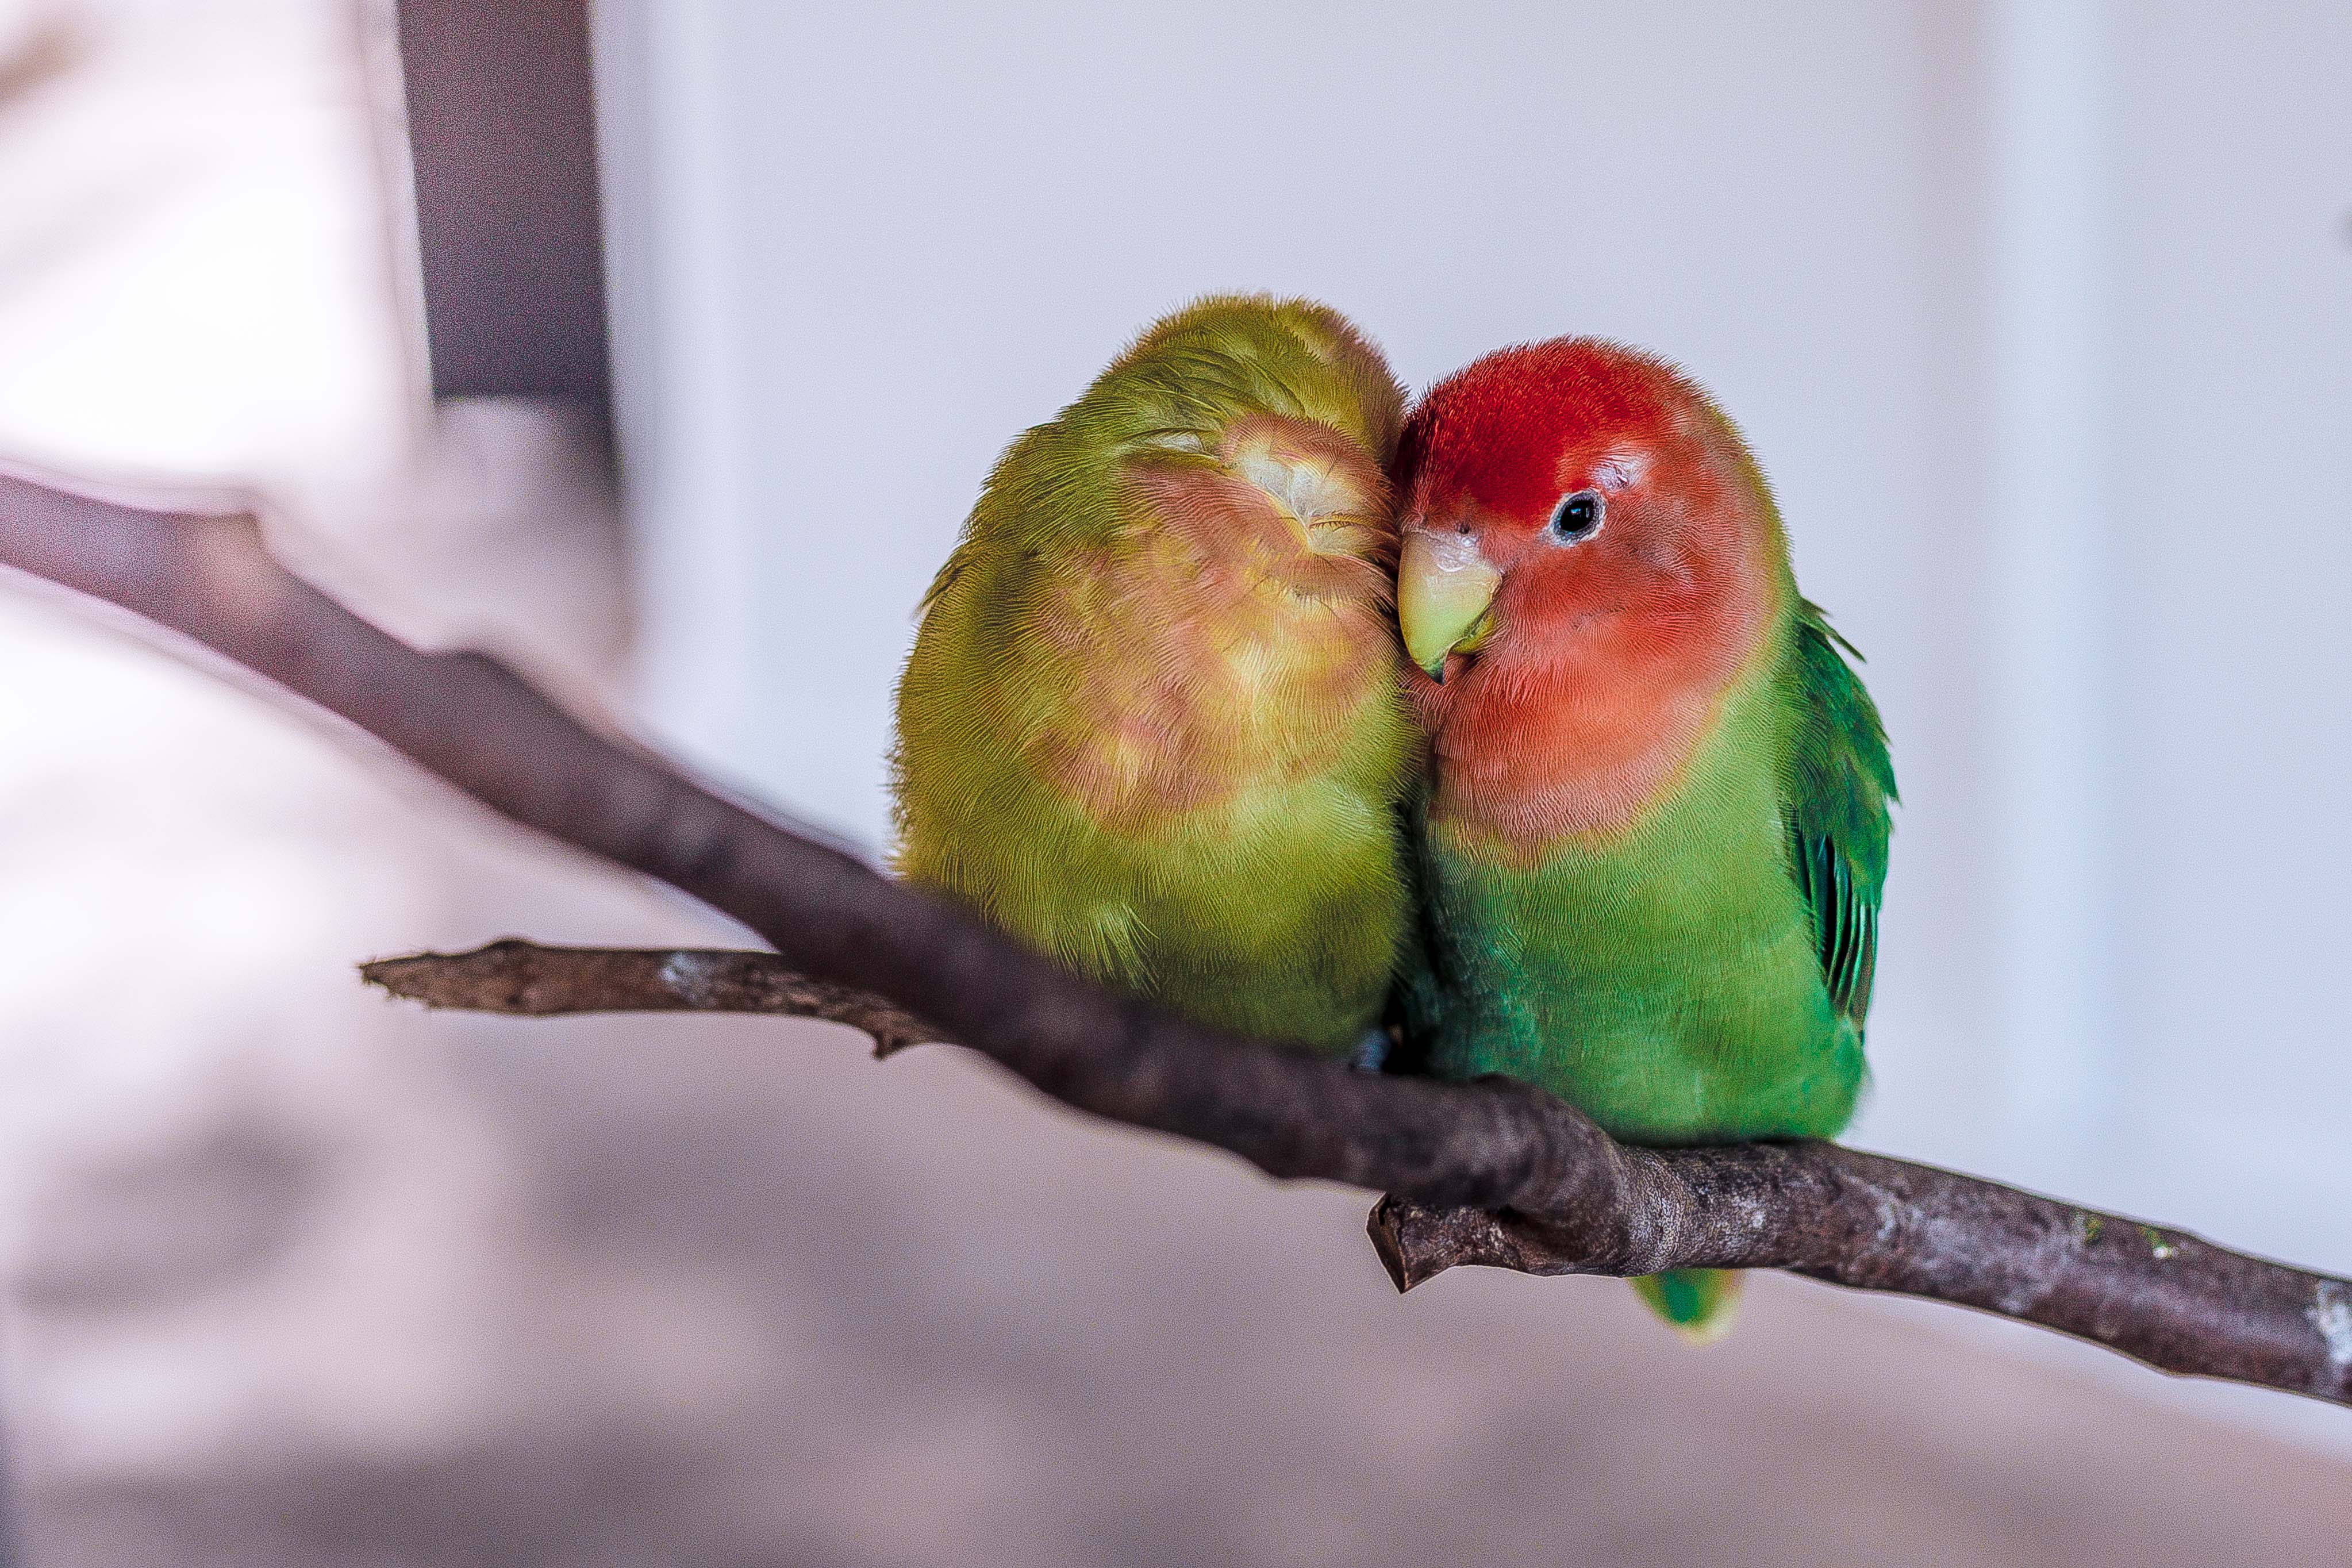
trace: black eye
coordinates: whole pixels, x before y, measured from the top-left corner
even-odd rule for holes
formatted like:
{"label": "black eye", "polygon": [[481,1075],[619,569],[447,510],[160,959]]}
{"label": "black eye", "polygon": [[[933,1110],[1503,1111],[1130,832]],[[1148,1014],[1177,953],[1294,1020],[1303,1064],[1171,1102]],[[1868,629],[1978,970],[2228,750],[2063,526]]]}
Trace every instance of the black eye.
{"label": "black eye", "polygon": [[1571,542],[1589,538],[1600,529],[1604,514],[1604,500],[1597,490],[1583,489],[1563,497],[1554,509],[1549,521],[1549,529],[1556,538]]}

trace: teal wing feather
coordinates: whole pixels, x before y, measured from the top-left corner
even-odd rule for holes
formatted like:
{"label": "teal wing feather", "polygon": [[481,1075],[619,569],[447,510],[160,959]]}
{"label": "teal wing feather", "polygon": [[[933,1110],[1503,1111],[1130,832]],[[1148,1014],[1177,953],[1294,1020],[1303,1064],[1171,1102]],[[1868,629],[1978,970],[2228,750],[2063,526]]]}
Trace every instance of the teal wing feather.
{"label": "teal wing feather", "polygon": [[1795,713],[1784,789],[1792,871],[1813,915],[1818,952],[1832,1005],[1860,1030],[1869,1007],[1875,964],[1880,909],[1896,788],[1881,718],[1846,654],[1861,655],[1831,627],[1819,606],[1801,601],[1790,668]]}

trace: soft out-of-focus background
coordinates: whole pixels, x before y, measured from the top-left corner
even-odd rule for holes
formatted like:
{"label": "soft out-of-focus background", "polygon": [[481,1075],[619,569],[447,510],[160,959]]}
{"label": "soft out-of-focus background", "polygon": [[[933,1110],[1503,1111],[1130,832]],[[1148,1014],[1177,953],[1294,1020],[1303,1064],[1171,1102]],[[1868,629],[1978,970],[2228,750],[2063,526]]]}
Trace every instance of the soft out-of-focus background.
{"label": "soft out-of-focus background", "polygon": [[[918,598],[993,456],[1162,309],[1213,287],[1314,292],[1358,316],[1416,386],[1497,342],[1574,329],[1629,337],[1681,357],[1744,422],[1780,489],[1806,586],[1867,652],[1905,783],[1863,1143],[2053,1188],[2339,1271],[2352,1267],[2352,1079],[2341,1017],[2352,462],[2352,12],[2315,0],[2225,8],[2105,0],[1623,6],[796,7],[624,0],[597,8],[595,68],[624,495],[606,495],[593,416],[544,398],[460,399],[432,412],[392,11],[331,0],[0,0],[0,457],[109,483],[256,484],[304,569],[414,636],[490,642],[788,810],[878,845],[887,692]],[[1397,1300],[1360,1238],[1361,1194],[1272,1186],[1221,1158],[1076,1122],[952,1052],[874,1064],[821,1026],[428,1019],[361,993],[352,959],[508,933],[606,942],[728,939],[708,917],[515,836],[360,747],[12,584],[0,616],[0,1422],[21,1549],[50,1563],[1792,1561],[1976,1563],[2335,1562],[2352,1526],[2352,1432],[2340,1411],[2158,1378],[2034,1331],[1769,1278],[1731,1342],[1696,1354],[1652,1327],[1614,1283],[1454,1276]],[[561,0],[512,0],[512,26],[547,26]]]}

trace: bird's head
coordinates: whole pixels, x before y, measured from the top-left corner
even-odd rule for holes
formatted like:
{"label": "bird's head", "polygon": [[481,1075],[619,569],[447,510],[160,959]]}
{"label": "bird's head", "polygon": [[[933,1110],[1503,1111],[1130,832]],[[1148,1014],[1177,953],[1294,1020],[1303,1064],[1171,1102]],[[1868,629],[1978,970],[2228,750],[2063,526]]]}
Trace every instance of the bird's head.
{"label": "bird's head", "polygon": [[[1411,664],[1440,688],[1456,679],[1520,681],[1696,658],[1709,667],[1744,657],[1786,566],[1778,522],[1759,473],[1736,430],[1696,385],[1662,359],[1596,339],[1565,338],[1497,351],[1433,386],[1406,424],[1395,465],[1402,525],[1397,610]],[[1452,694],[1422,687],[1423,706],[1444,705]]]}

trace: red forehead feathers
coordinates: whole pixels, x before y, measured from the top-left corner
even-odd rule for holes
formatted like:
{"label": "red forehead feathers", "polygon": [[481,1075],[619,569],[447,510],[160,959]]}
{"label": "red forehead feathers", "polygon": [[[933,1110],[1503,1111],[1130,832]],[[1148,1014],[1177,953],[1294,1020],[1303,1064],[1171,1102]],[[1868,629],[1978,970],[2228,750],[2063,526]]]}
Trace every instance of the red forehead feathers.
{"label": "red forehead feathers", "polygon": [[1656,446],[1685,428],[1688,416],[1707,405],[1705,394],[1668,362],[1634,349],[1595,338],[1574,337],[1514,346],[1486,355],[1433,386],[1411,416],[1399,450],[1399,473],[1422,499],[1468,497],[1491,509],[1525,515],[1548,509],[1557,498],[1558,459],[1572,447],[1590,447],[1592,458],[1621,445]]}

